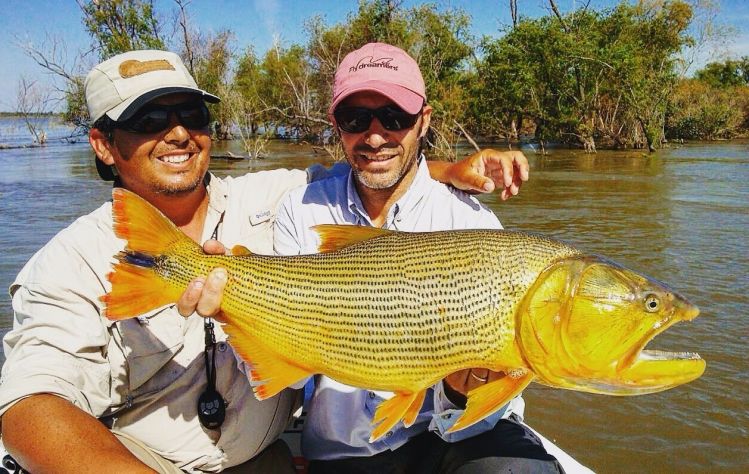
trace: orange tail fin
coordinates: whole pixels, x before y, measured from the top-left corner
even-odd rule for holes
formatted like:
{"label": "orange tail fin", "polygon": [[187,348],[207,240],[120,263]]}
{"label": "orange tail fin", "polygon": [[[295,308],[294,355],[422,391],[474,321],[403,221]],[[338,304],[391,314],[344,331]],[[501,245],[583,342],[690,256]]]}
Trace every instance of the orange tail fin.
{"label": "orange tail fin", "polygon": [[136,194],[116,187],[113,191],[113,228],[116,235],[127,241],[126,248],[115,257],[119,261],[114,266],[114,271],[107,276],[112,286],[112,291],[100,299],[106,304],[105,314],[109,319],[116,320],[131,318],[176,301],[184,290],[187,283],[180,285],[163,278],[157,273],[158,257],[176,247],[197,246],[160,212]]}

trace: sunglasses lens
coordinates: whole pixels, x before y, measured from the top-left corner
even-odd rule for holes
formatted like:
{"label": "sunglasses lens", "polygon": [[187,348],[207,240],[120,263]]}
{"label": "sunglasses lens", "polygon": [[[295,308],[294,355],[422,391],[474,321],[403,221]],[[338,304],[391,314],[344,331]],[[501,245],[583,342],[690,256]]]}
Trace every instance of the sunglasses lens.
{"label": "sunglasses lens", "polygon": [[409,128],[414,125],[417,119],[418,115],[411,115],[398,108],[388,106],[379,109],[375,112],[378,112],[377,116],[385,129],[393,131],[403,130],[404,129]]}
{"label": "sunglasses lens", "polygon": [[169,116],[171,112],[175,112],[180,123],[185,127],[189,129],[201,129],[207,127],[210,122],[210,114],[207,107],[203,102],[198,104],[180,104],[176,106],[155,106],[140,110],[133,116],[120,124],[123,129],[138,133],[156,133],[165,130],[169,125],[170,118]]}
{"label": "sunglasses lens", "polygon": [[186,127],[190,129],[201,129],[207,127],[210,121],[210,115],[208,109],[204,104],[200,104],[199,106],[181,110],[178,113],[181,123]]}
{"label": "sunglasses lens", "polygon": [[376,117],[385,129],[391,131],[399,131],[413,126],[418,118],[419,114],[411,115],[399,108],[391,106],[387,106],[376,109],[371,109],[360,107],[342,107],[335,110],[334,116],[340,129],[348,133],[360,133],[365,131],[369,128],[374,117]]}
{"label": "sunglasses lens", "polygon": [[142,113],[137,113],[132,117],[123,123],[123,128],[134,132],[143,133],[155,133],[163,130],[167,127],[169,118],[168,116],[169,112],[166,110],[155,109],[157,110],[149,110]]}
{"label": "sunglasses lens", "polygon": [[339,108],[334,112],[334,116],[339,127],[344,131],[350,133],[360,133],[368,129],[371,123],[373,117],[370,110],[363,108]]}

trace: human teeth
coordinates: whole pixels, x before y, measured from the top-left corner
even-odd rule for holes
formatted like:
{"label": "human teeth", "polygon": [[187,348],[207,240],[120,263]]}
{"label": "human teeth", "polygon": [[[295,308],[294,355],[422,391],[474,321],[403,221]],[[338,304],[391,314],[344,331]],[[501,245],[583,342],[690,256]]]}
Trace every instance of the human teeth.
{"label": "human teeth", "polygon": [[182,154],[180,155],[171,155],[162,157],[162,160],[168,163],[181,163],[187,161],[189,158],[189,154]]}

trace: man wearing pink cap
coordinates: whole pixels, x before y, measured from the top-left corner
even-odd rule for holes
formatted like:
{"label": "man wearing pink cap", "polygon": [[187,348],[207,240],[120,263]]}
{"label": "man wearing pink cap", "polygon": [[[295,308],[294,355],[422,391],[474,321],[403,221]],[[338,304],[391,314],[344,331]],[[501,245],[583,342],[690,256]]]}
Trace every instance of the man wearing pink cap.
{"label": "man wearing pink cap", "polygon": [[[502,228],[496,216],[472,197],[431,179],[421,152],[422,141],[429,128],[432,109],[427,103],[424,83],[417,63],[401,49],[383,43],[371,43],[347,55],[337,69],[329,114],[339,135],[352,172],[319,181],[292,191],[281,204],[274,227],[274,251],[284,255],[316,253],[320,239],[311,228],[319,224],[345,223],[414,232],[470,228]],[[344,385],[324,376],[315,377],[313,394],[305,405],[308,413],[304,426],[302,441],[303,454],[310,460],[310,473],[393,472],[560,472],[562,468],[531,429],[522,423],[524,403],[520,395],[492,415],[469,428],[450,434],[446,433],[465,407],[465,396],[468,391],[505,375],[478,368],[452,374],[431,389],[415,422],[409,428],[400,424],[377,441],[369,443],[372,415],[379,404],[393,394],[385,392],[367,391]],[[515,151],[516,185],[528,177],[523,155]]]}
{"label": "man wearing pink cap", "polygon": [[[23,268],[10,287],[14,313],[14,328],[3,338],[5,357],[0,384],[0,415],[2,419],[2,443],[21,465],[33,472],[294,472],[287,446],[277,440],[295,407],[297,395],[290,390],[264,401],[257,400],[221,329],[181,305],[169,305],[128,320],[113,323],[104,318],[101,296],[108,292],[112,258],[125,245],[112,231],[111,202],[104,202],[98,209],[80,218],[48,242]],[[260,253],[271,252],[274,211],[285,192],[314,178],[315,170],[274,170],[223,179],[209,172],[211,141],[209,132],[210,114],[205,102],[217,102],[219,98],[199,88],[178,55],[164,50],[130,51],[108,59],[92,69],[85,81],[86,102],[93,123],[89,138],[100,177],[136,193],[158,208],[197,243],[215,237],[230,245],[240,244]],[[193,283],[184,300],[189,304],[193,290],[226,283],[225,272]],[[482,178],[469,173],[469,181],[483,183]]]}

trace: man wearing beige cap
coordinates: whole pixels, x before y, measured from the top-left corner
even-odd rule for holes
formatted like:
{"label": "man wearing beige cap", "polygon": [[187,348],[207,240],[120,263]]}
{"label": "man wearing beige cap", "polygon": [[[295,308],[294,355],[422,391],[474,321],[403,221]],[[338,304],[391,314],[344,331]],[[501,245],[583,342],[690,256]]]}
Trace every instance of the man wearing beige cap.
{"label": "man wearing beige cap", "polygon": [[[0,383],[0,409],[3,444],[21,465],[33,472],[294,472],[287,447],[276,441],[296,404],[296,394],[290,391],[261,402],[255,399],[221,328],[193,313],[184,318],[173,304],[116,324],[102,317],[101,298],[110,288],[107,278],[114,256],[124,245],[112,232],[111,203],[107,202],[64,229],[31,258],[10,287],[14,312],[14,326],[4,339],[5,362]],[[88,74],[85,85],[87,103],[93,124],[89,137],[100,176],[135,192],[157,207],[190,237],[199,242],[215,237],[230,245],[240,244],[262,254],[272,251],[272,227],[276,205],[288,189],[308,182],[310,173],[297,170],[278,170],[251,174],[236,178],[219,178],[207,172],[210,158],[209,114],[206,104],[220,99],[198,88],[177,54],[161,51],[131,51],[102,62]],[[221,272],[193,283],[185,298],[190,305],[192,292],[220,285]],[[470,175],[468,181],[484,179]]]}
{"label": "man wearing beige cap", "polygon": [[[290,192],[281,204],[275,224],[274,251],[283,255],[316,253],[320,240],[312,226],[323,224],[352,224],[412,232],[473,228],[502,228],[496,216],[471,196],[446,186],[430,178],[422,153],[422,142],[430,124],[432,109],[427,103],[425,86],[417,63],[403,50],[384,43],[370,43],[346,56],[336,71],[332,102],[328,111],[338,133],[351,169],[350,173],[321,180]],[[506,375],[481,368],[453,373],[430,389],[415,421],[407,427],[400,423],[377,440],[370,442],[373,415],[379,404],[394,395],[388,392],[367,391],[347,386],[325,376],[316,376],[311,397],[305,404],[307,412],[302,439],[302,450],[310,462],[309,473],[421,473],[444,472],[481,473],[510,472],[559,472],[561,468],[555,457],[547,452],[540,438],[522,422],[524,403],[520,396],[475,425],[454,433],[446,433],[462,413],[468,391]],[[518,153],[515,158],[521,163],[525,159]],[[514,175],[519,186],[521,175]]]}

